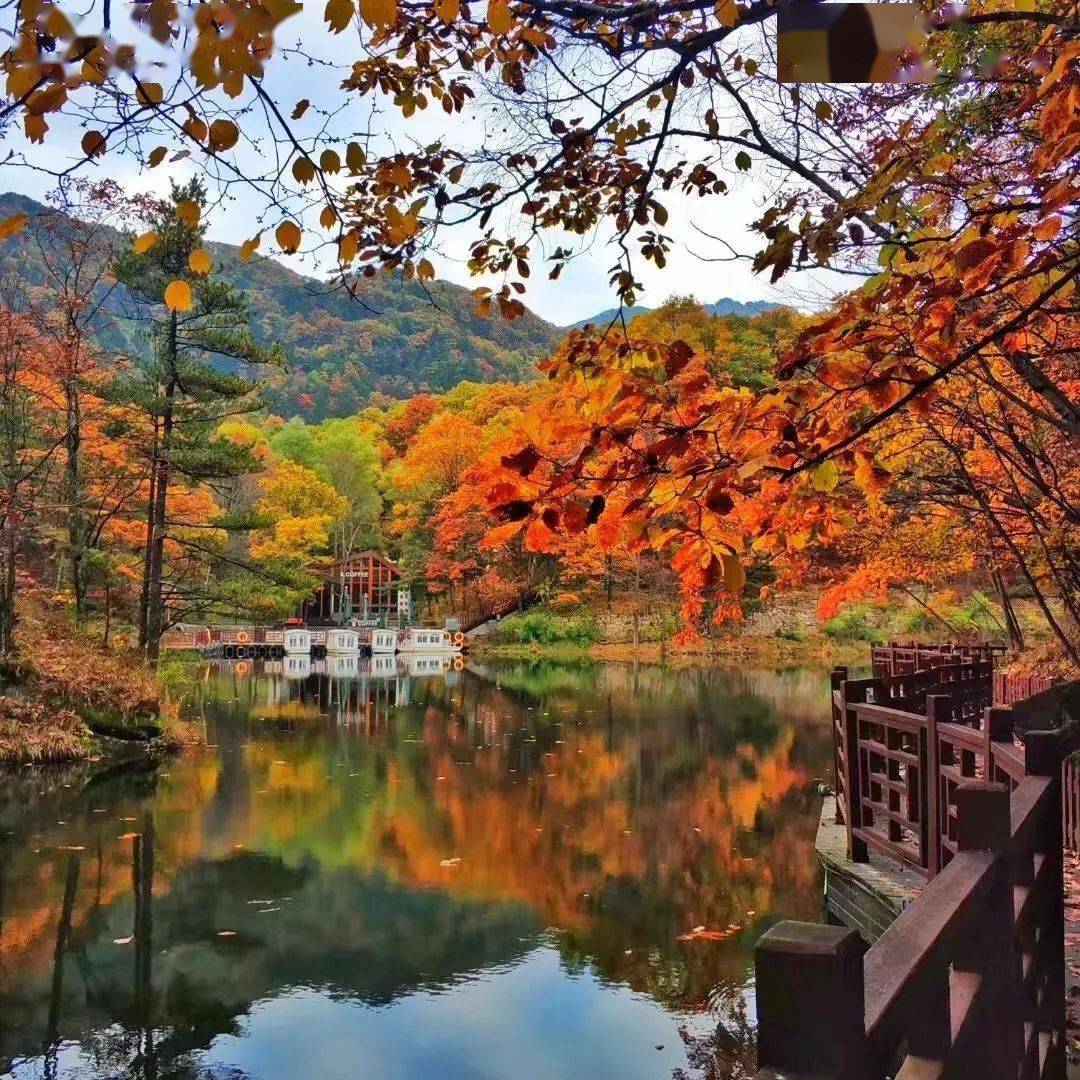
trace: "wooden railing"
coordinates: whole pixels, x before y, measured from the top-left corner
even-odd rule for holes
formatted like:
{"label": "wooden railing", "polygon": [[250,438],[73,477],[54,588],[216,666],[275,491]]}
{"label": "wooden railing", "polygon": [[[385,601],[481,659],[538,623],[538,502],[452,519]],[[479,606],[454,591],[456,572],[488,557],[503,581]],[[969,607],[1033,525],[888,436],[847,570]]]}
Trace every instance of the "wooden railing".
{"label": "wooden railing", "polygon": [[[837,802],[844,805],[853,858],[866,858],[871,848],[887,853],[931,878],[915,900],[866,952],[859,934],[845,928],[787,922],[771,929],[758,943],[756,966],[759,1060],[762,1070],[855,1080],[961,1076],[966,1070],[981,1070],[981,1078],[1065,1078],[1065,992],[1062,806],[1063,764],[1080,743],[1080,682],[1061,686],[1009,706],[986,706],[972,715],[988,680],[985,670],[926,679],[927,672],[850,681],[838,670],[833,677],[834,728],[842,773]],[[897,706],[915,702],[922,694],[923,713]]]}
{"label": "wooden railing", "polygon": [[983,643],[945,643],[927,644],[912,642],[906,645],[894,642],[886,646],[876,646],[871,649],[871,659],[873,674],[878,677],[909,674],[947,663],[970,661],[992,662],[996,657],[1004,654],[1006,646]]}

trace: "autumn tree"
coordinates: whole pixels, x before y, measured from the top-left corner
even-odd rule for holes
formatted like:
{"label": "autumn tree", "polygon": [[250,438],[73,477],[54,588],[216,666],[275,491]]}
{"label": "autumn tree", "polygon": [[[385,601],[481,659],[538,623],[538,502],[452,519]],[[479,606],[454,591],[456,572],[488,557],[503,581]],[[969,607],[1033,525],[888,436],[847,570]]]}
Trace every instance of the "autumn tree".
{"label": "autumn tree", "polygon": [[[141,316],[149,323],[152,355],[138,362],[138,374],[115,385],[111,396],[139,410],[147,419],[150,481],[147,508],[143,582],[139,616],[139,644],[154,658],[166,620],[163,585],[166,538],[178,539],[170,518],[170,491],[176,482],[209,483],[226,480],[255,467],[248,449],[232,441],[211,437],[222,420],[254,409],[256,385],[238,367],[281,364],[280,351],[258,344],[249,332],[246,305],[236,289],[212,276],[213,258],[204,245],[201,216],[205,193],[201,184],[194,182],[182,187],[174,184],[169,200],[150,206],[145,219],[146,231],[132,239],[131,249],[120,253],[115,262],[115,274],[137,300]],[[190,536],[183,541],[190,553],[206,547]]]}
{"label": "autumn tree", "polygon": [[256,508],[268,524],[255,532],[251,542],[252,556],[261,559],[291,560],[302,564],[310,561],[313,556],[325,553],[330,544],[332,524],[347,513],[347,500],[310,470],[293,461],[282,460],[271,467],[260,481],[260,492]]}

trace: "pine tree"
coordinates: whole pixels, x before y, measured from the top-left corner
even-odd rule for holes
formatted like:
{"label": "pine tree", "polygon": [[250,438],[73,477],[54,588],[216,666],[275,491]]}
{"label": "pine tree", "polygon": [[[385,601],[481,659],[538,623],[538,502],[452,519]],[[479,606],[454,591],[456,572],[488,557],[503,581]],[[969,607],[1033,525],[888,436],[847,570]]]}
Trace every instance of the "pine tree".
{"label": "pine tree", "polygon": [[[190,484],[224,482],[256,468],[249,449],[212,436],[222,420],[257,409],[259,385],[249,368],[284,363],[280,347],[259,345],[250,332],[247,305],[236,288],[212,276],[200,218],[206,190],[197,180],[181,186],[174,183],[168,200],[150,206],[145,216],[146,231],[114,261],[114,271],[137,305],[137,316],[149,322],[150,355],[137,361],[134,376],[119,380],[112,394],[149,418],[149,489],[138,639],[149,657],[156,658],[160,636],[166,627],[164,576],[165,542],[170,536],[169,493],[179,480]],[[169,592],[176,593],[180,587],[174,581]]]}

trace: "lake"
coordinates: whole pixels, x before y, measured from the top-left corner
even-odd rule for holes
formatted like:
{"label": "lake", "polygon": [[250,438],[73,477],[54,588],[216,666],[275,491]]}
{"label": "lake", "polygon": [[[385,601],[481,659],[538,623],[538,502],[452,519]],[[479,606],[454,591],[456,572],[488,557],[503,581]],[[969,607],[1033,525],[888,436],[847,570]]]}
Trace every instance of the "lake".
{"label": "lake", "polygon": [[240,661],[194,668],[185,708],[204,727],[209,748],[162,764],[103,772],[101,763],[0,773],[0,1074],[20,1078],[467,1078],[740,1077],[752,1061],[754,942],[779,918],[820,919],[821,885],[812,846],[819,807],[814,781],[828,774],[831,749],[825,672],[675,671],[650,666],[470,661],[462,671],[352,670]]}

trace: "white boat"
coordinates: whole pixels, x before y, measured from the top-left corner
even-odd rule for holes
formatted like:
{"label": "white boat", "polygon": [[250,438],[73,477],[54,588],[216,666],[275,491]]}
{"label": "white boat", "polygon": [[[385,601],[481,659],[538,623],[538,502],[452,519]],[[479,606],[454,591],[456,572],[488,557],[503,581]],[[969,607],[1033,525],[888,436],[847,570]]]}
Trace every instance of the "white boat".
{"label": "white boat", "polygon": [[415,677],[446,675],[452,670],[455,660],[460,664],[460,657],[453,653],[445,650],[440,652],[418,652],[398,654],[399,674]]}
{"label": "white boat", "polygon": [[312,635],[306,629],[294,628],[288,628],[284,631],[283,642],[283,647],[286,654],[310,654],[312,645]]}
{"label": "white boat", "polygon": [[327,629],[325,645],[327,653],[358,653],[360,648],[359,636],[356,630],[341,628]]}
{"label": "white boat", "polygon": [[409,653],[451,653],[460,652],[461,644],[455,642],[453,633],[444,629],[411,627],[401,631],[398,635],[397,646],[398,652]]}
{"label": "white boat", "polygon": [[397,647],[397,631],[390,629],[370,627],[358,630],[360,645],[369,649],[372,654],[393,654]]}

